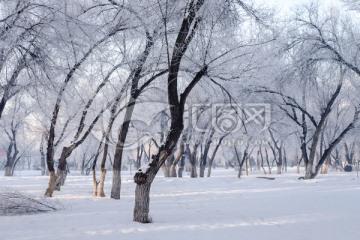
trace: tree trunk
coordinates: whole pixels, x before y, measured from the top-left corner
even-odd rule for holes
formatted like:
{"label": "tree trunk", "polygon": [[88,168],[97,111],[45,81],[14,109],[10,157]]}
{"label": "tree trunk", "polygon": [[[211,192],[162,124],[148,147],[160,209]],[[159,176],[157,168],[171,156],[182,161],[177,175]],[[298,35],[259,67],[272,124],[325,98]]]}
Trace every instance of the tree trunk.
{"label": "tree trunk", "polygon": [[94,169],[92,170],[93,184],[93,195],[94,197],[98,195],[98,182],[96,178],[96,170]]}
{"label": "tree trunk", "polygon": [[209,163],[207,175],[207,177],[210,177],[211,176],[212,164],[211,162],[211,165],[209,161]]}
{"label": "tree trunk", "polygon": [[246,158],[245,163],[245,169],[246,167],[245,172],[247,177],[249,174],[249,166],[248,161],[249,163],[249,158]]}
{"label": "tree trunk", "polygon": [[98,193],[97,193],[98,195],[97,196],[101,197],[105,197],[104,190],[104,185],[106,173],[106,169],[104,167],[102,170],[101,168],[101,172],[100,181],[98,187]]}
{"label": "tree trunk", "polygon": [[[51,177],[51,174],[50,177],[49,182],[49,186],[46,191],[45,195],[51,197],[53,193],[54,190],[56,190],[60,191],[61,186],[64,185],[67,173],[66,166],[66,160],[67,156],[72,152],[67,147],[63,147],[63,149],[60,157],[58,166],[56,174],[56,177]],[[55,175],[55,171],[53,171],[54,176]],[[50,184],[54,184],[52,185],[50,187]],[[50,172],[51,172],[50,168],[49,171]]]}
{"label": "tree trunk", "polygon": [[310,162],[306,165],[305,170],[305,179],[312,179],[314,178],[313,173],[313,164]]}
{"label": "tree trunk", "polygon": [[177,177],[176,169],[176,165],[172,164],[171,164],[169,172],[169,177]]}
{"label": "tree trunk", "polygon": [[113,169],[113,176],[111,192],[111,198],[118,199],[120,199],[121,180],[121,171],[116,169]]}
{"label": "tree trunk", "polygon": [[45,193],[45,197],[52,197],[52,195],[55,189],[56,183],[56,179],[55,172],[50,170],[49,171],[49,178],[48,187]]}
{"label": "tree trunk", "polygon": [[139,222],[142,223],[151,223],[151,218],[148,217],[149,210],[150,196],[150,191],[151,183],[146,183],[142,184],[138,184],[136,185],[135,194],[135,205],[133,213],[133,221]]}
{"label": "tree trunk", "polygon": [[5,176],[12,176],[12,167],[10,166],[5,166]]}
{"label": "tree trunk", "polygon": [[[184,154],[184,143],[186,139],[186,137],[184,134],[183,137],[179,145],[179,148],[178,148],[176,157],[172,163],[170,167],[169,177],[177,177],[176,171],[176,167],[181,160],[182,162],[182,158]],[[180,164],[181,166],[181,163]]]}
{"label": "tree trunk", "polygon": [[281,164],[277,164],[277,174],[281,174],[282,172],[282,165]]}
{"label": "tree trunk", "polygon": [[164,177],[168,178],[169,176],[169,170],[167,165],[167,161],[165,161],[161,168],[163,172],[164,176]]}
{"label": "tree trunk", "polygon": [[187,151],[189,159],[190,164],[191,166],[190,177],[193,178],[197,178],[197,174],[196,163],[197,161],[196,156],[198,145],[199,144],[195,144],[193,148],[193,149],[192,153],[188,144],[187,147]]}
{"label": "tree trunk", "polygon": [[40,145],[40,150],[41,160],[40,158],[41,162],[40,164],[41,166],[41,174],[43,177],[46,173],[45,158],[45,154],[43,149],[43,145],[45,137],[43,133],[42,139]]}
{"label": "tree trunk", "polygon": [[181,155],[180,166],[178,168],[178,177],[181,178],[183,177],[183,173],[185,164],[185,155],[183,151],[182,157]]}
{"label": "tree trunk", "polygon": [[[126,110],[124,118],[123,123],[119,132],[118,139],[114,156],[113,169],[113,180],[111,192],[111,198],[120,199],[121,177],[121,172],[122,158],[124,147],[129,129],[132,116],[136,103],[136,101],[142,90],[138,86],[142,71],[145,63],[150,53],[150,51],[154,43],[153,39],[148,35],[147,38],[145,49],[139,57],[137,66],[131,73],[132,77],[130,98],[126,106]],[[144,83],[143,87],[146,85]]]}
{"label": "tree trunk", "polygon": [[[198,1],[190,5],[188,12],[184,17],[175,42],[175,49],[169,67],[169,72],[167,84],[168,92],[168,102],[170,110],[171,120],[170,129],[167,134],[165,143],[160,147],[157,154],[144,173],[138,171],[133,178],[136,184],[135,199],[134,216],[133,220],[142,223],[149,223],[151,220],[148,215],[149,213],[150,187],[158,171],[167,158],[172,152],[176,145],[184,127],[183,118],[186,99],[193,88],[207,72],[207,65],[196,74],[194,78],[181,94],[179,100],[178,91],[178,75],[179,73],[181,60],[185,53],[186,49],[190,43],[193,35],[188,36],[189,32],[196,32],[197,20],[196,19],[192,30],[190,31],[193,22],[204,1]],[[180,52],[178,46],[182,47]]]}
{"label": "tree trunk", "polygon": [[205,173],[205,170],[206,166],[205,165],[201,165],[200,168],[199,175],[200,177],[204,177]]}
{"label": "tree trunk", "polygon": [[190,177],[193,178],[197,178],[197,168],[195,164],[193,165],[192,163],[191,168]]}

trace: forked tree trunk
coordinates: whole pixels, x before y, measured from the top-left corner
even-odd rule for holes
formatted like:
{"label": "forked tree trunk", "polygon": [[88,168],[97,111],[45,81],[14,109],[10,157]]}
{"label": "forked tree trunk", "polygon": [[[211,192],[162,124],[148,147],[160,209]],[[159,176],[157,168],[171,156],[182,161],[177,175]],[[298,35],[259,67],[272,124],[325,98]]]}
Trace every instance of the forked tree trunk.
{"label": "forked tree trunk", "polygon": [[134,179],[136,186],[135,194],[134,221],[142,223],[149,223],[151,220],[148,215],[149,213],[150,187],[157,173],[161,166],[171,154],[177,143],[184,128],[183,119],[186,98],[193,88],[207,72],[207,66],[204,66],[195,76],[179,97],[178,92],[178,75],[179,73],[181,60],[194,35],[189,32],[195,33],[200,19],[198,18],[195,20],[197,14],[204,2],[204,0],[199,0],[190,5],[188,10],[184,16],[178,35],[175,42],[176,49],[173,52],[169,67],[169,72],[167,84],[168,94],[168,104],[169,104],[171,120],[170,129],[167,134],[165,143],[160,147],[157,154],[144,173],[139,171],[135,174]]}

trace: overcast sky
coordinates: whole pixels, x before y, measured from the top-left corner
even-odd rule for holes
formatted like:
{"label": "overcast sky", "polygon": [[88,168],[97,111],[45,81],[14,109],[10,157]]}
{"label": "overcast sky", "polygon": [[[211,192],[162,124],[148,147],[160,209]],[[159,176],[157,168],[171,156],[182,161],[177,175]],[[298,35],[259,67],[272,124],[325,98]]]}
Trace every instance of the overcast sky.
{"label": "overcast sky", "polygon": [[[256,2],[270,6],[276,6],[277,9],[282,9],[280,10],[284,13],[289,12],[290,9],[294,6],[302,3],[306,3],[312,1],[310,0],[255,0]],[[335,5],[335,6],[340,4],[340,1],[338,0],[317,0],[322,4],[327,5],[332,6],[330,5]]]}

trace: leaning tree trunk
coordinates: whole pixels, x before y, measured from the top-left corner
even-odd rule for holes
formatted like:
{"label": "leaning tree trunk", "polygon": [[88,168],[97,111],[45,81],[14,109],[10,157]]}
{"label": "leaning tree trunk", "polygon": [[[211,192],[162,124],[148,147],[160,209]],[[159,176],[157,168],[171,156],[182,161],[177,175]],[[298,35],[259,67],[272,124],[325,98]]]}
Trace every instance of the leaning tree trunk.
{"label": "leaning tree trunk", "polygon": [[183,117],[186,99],[193,88],[207,72],[207,66],[204,66],[195,76],[179,97],[178,92],[178,76],[180,68],[180,64],[186,50],[195,34],[200,19],[195,17],[200,9],[204,2],[204,0],[199,0],[190,5],[188,10],[184,17],[174,45],[176,46],[171,59],[169,67],[169,72],[167,84],[168,94],[168,104],[169,104],[171,120],[170,129],[166,137],[165,144],[160,147],[157,154],[144,173],[139,171],[135,174],[134,179],[136,184],[135,199],[134,216],[133,220],[137,222],[144,223],[152,222],[148,215],[149,213],[150,187],[158,171],[167,158],[173,151],[184,128]]}
{"label": "leaning tree trunk", "polygon": [[[137,222],[144,223],[150,223],[152,218],[149,218],[149,212],[150,190],[151,184],[155,177],[161,166],[172,152],[176,145],[176,143],[180,136],[183,126],[182,122],[179,124],[175,123],[176,127],[174,129],[174,122],[171,123],[172,127],[167,137],[165,144],[160,147],[156,156],[153,157],[153,160],[148,167],[145,172],[142,172],[141,169],[135,174],[134,179],[135,184],[136,182],[135,197],[135,205],[133,213],[133,220]],[[182,120],[182,114],[181,117]]]}
{"label": "leaning tree trunk", "polygon": [[209,161],[208,168],[207,178],[208,177],[212,176],[211,175],[211,172],[213,164],[215,157],[216,154],[219,148],[222,141],[228,134],[225,134],[225,135],[221,137],[214,150]]}
{"label": "leaning tree trunk", "polygon": [[125,118],[119,134],[119,137],[115,152],[113,166],[113,175],[111,193],[111,198],[116,199],[120,199],[121,179],[121,174],[122,156],[127,135],[129,127],[131,117],[133,112],[134,106],[132,106],[128,105],[127,110],[126,108]]}

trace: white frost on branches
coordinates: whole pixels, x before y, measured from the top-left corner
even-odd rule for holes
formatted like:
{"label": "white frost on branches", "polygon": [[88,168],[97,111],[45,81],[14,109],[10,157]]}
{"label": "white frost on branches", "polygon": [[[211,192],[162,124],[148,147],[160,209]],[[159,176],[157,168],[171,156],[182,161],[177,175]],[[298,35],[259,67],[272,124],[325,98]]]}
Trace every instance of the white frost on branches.
{"label": "white frost on branches", "polygon": [[27,193],[17,191],[9,188],[0,189],[0,216],[11,216],[16,215],[35,214],[53,211],[60,210],[64,209],[64,206],[58,202],[41,197],[41,198],[35,196]]}

